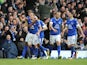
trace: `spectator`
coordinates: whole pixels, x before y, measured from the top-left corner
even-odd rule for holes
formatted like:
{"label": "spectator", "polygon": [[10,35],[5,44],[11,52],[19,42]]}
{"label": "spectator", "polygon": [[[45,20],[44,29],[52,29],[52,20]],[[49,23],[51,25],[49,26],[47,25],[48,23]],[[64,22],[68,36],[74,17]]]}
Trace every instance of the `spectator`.
{"label": "spectator", "polygon": [[43,20],[47,18],[50,18],[50,13],[51,7],[47,4],[45,4],[45,0],[39,0],[40,5],[38,7],[38,11],[40,15],[40,19]]}
{"label": "spectator", "polygon": [[31,9],[32,10],[36,9],[35,8],[35,2],[36,4],[37,0],[26,0],[26,9],[27,11]]}
{"label": "spectator", "polygon": [[16,37],[18,32],[16,30],[16,26],[11,26],[10,31],[10,33],[12,41],[16,42],[14,41],[16,41]]}
{"label": "spectator", "polygon": [[2,33],[3,25],[0,21],[0,50],[2,47]]}
{"label": "spectator", "polygon": [[13,13],[13,7],[11,6],[9,7],[8,8],[8,13]]}
{"label": "spectator", "polygon": [[20,33],[17,34],[17,40],[18,44],[17,42],[18,51],[18,55],[19,57],[22,53],[23,49],[26,44],[25,42],[25,38],[27,34],[28,30],[27,27],[23,27],[23,30],[18,32]]}
{"label": "spectator", "polygon": [[17,9],[18,13],[24,13],[24,4],[25,3],[22,2],[18,3],[18,8]]}
{"label": "spectator", "polygon": [[1,4],[1,9],[3,12],[3,13],[7,14],[7,10],[8,4],[6,1],[7,0],[5,0],[3,4]]}
{"label": "spectator", "polygon": [[78,40],[78,44],[77,48],[80,50],[84,50],[85,49],[84,42],[82,37],[81,36]]}
{"label": "spectator", "polygon": [[8,26],[12,25],[13,19],[13,18],[12,14],[9,14],[7,25],[10,25]]}
{"label": "spectator", "polygon": [[[74,18],[78,19],[78,23],[80,24],[83,29],[85,35],[84,44],[85,45],[87,45],[87,37],[86,39],[87,35],[86,37],[87,33],[87,28],[86,30],[87,26],[87,0],[0,0],[0,46],[2,47],[3,42],[5,41],[6,35],[8,35],[8,33],[11,37],[12,42],[15,37],[16,44],[20,42],[21,39],[24,43],[25,41],[26,33],[24,29],[29,25],[28,22],[30,19],[31,21],[29,14],[29,13],[33,12],[31,13],[35,13],[35,16],[37,13],[38,17],[40,14],[40,19],[44,21],[44,23],[47,25],[48,29],[45,31],[44,36],[45,34],[44,44],[43,44],[44,46],[49,48],[50,46],[49,41],[49,22],[50,18],[54,17],[53,16],[53,13],[59,11],[57,12],[61,12],[61,18],[62,16],[64,27],[66,22],[66,21],[69,17],[66,14],[66,12],[70,11],[70,13],[72,13]],[[67,32],[66,30],[64,37],[63,35],[64,40],[63,38],[64,43],[67,43],[67,37],[66,39],[67,33]],[[68,49],[63,47],[65,46],[63,45],[62,45],[62,49]],[[81,35],[81,33],[77,33],[80,35]],[[16,33],[15,35],[12,33]],[[65,45],[66,47],[66,44]]]}
{"label": "spectator", "polygon": [[12,42],[11,37],[10,35],[6,35],[6,40],[4,41],[3,48],[5,49],[5,53],[7,58],[16,58],[18,54],[17,48],[15,44]]}
{"label": "spectator", "polygon": [[6,37],[6,35],[10,34],[9,26],[5,26],[3,30],[1,35],[2,39],[2,43],[3,43]]}

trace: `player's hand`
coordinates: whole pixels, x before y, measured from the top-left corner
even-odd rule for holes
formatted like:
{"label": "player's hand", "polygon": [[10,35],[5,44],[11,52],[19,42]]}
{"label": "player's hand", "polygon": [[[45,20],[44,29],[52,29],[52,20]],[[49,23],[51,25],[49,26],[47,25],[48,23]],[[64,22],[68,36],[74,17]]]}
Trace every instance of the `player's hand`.
{"label": "player's hand", "polygon": [[83,34],[79,36],[85,38],[85,35]]}
{"label": "player's hand", "polygon": [[55,29],[52,31],[57,32],[59,32]]}

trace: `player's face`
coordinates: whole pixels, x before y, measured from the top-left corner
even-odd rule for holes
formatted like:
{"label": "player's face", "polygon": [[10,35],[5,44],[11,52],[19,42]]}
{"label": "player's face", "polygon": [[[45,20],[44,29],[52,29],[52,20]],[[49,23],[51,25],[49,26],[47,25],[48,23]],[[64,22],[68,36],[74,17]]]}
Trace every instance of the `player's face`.
{"label": "player's face", "polygon": [[59,18],[60,17],[60,13],[58,12],[55,14],[56,18]]}
{"label": "player's face", "polygon": [[34,19],[35,16],[34,13],[30,13],[30,15],[29,13],[30,19]]}
{"label": "player's face", "polygon": [[37,15],[36,17],[35,15],[32,19],[32,21],[37,21],[38,19]]}
{"label": "player's face", "polygon": [[69,12],[67,12],[68,17],[71,18],[72,16],[73,15]]}

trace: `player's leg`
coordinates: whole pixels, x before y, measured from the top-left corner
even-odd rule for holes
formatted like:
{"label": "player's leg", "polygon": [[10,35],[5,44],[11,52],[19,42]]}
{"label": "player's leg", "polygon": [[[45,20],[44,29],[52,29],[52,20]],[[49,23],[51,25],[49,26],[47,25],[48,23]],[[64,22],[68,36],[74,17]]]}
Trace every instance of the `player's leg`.
{"label": "player's leg", "polygon": [[24,46],[22,53],[22,57],[26,58],[25,57],[27,51],[27,47],[29,46]]}
{"label": "player's leg", "polygon": [[75,47],[76,41],[77,39],[75,35],[73,36],[69,36],[68,39],[68,45],[71,50],[71,58],[75,57],[74,56],[75,53],[76,55],[76,51]]}
{"label": "player's leg", "polygon": [[25,51],[27,51],[27,47],[29,47],[31,54],[32,56],[33,54],[34,48],[33,50],[32,44],[33,40],[32,42],[33,35],[31,33],[27,33],[29,34],[27,35],[25,40],[27,43],[26,44]]}
{"label": "player's leg", "polygon": [[55,41],[56,43],[55,35],[50,35],[50,44],[49,48],[50,52],[50,54],[53,49]]}
{"label": "player's leg", "polygon": [[71,54],[71,58],[73,58],[76,51],[73,43],[71,46],[70,44]]}
{"label": "player's leg", "polygon": [[73,53],[74,47],[72,43],[73,43],[72,38],[72,36],[69,36],[68,39],[68,47],[70,48],[71,52],[71,59],[73,57]]}
{"label": "player's leg", "polygon": [[43,46],[42,46],[44,38],[40,38],[40,46],[43,50],[47,51],[48,48],[46,48]]}
{"label": "player's leg", "polygon": [[22,49],[22,54],[23,55],[16,57],[20,59],[25,58],[25,57],[27,50],[27,46],[24,46],[23,51]]}
{"label": "player's leg", "polygon": [[76,34],[73,38],[73,42],[74,41],[72,46],[73,50],[73,58],[76,58],[77,53],[75,47],[75,46],[77,43],[77,36]]}
{"label": "player's leg", "polygon": [[38,44],[34,44],[34,48],[35,46],[34,51],[34,55],[37,59],[39,55],[38,52],[39,54],[39,49],[37,45]]}
{"label": "player's leg", "polygon": [[34,54],[37,59],[39,55],[39,39],[37,35],[35,34],[33,34],[33,38],[32,41],[33,39],[33,44],[35,48],[34,49]]}
{"label": "player's leg", "polygon": [[40,53],[42,53],[41,56],[42,57],[46,56],[45,52],[43,51],[46,50],[42,45],[43,43],[43,39],[45,38],[39,38],[40,43],[40,47],[39,47],[41,51]]}
{"label": "player's leg", "polygon": [[57,49],[58,53],[58,57],[60,57],[61,45],[61,35],[57,35],[56,38]]}

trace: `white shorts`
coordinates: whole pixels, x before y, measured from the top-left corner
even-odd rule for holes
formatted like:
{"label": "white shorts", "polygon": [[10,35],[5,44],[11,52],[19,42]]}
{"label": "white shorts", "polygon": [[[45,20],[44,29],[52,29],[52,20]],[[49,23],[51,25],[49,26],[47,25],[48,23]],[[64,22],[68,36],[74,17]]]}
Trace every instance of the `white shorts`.
{"label": "white shorts", "polygon": [[29,33],[26,35],[25,42],[28,42],[28,44],[33,44],[34,45],[39,44],[39,39],[37,35],[35,34]]}
{"label": "white shorts", "polygon": [[53,44],[57,42],[57,41],[60,42],[61,42],[61,35],[60,34],[58,35],[50,35],[50,44]]}
{"label": "white shorts", "polygon": [[69,45],[78,43],[77,42],[77,35],[72,35],[74,36],[68,36],[67,41],[68,46]]}

